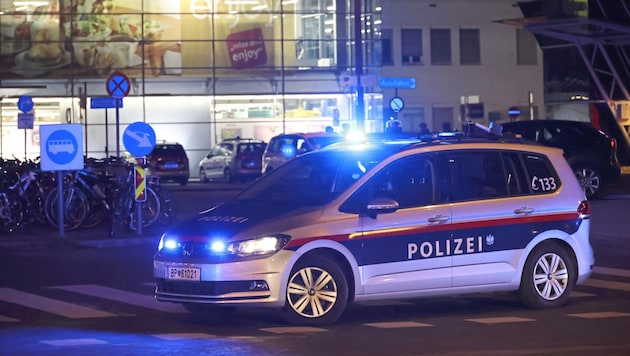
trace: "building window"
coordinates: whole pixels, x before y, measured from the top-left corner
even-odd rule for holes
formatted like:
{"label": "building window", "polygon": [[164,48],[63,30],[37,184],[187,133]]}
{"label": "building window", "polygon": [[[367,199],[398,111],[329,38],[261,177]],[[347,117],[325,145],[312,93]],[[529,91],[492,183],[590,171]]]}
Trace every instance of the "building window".
{"label": "building window", "polygon": [[431,29],[430,35],[431,41],[431,65],[452,65],[451,52],[451,37],[450,29]]}
{"label": "building window", "polygon": [[480,40],[480,31],[477,29],[459,29],[460,45],[460,65],[481,65]]}
{"label": "building window", "polygon": [[517,59],[517,65],[537,65],[538,61],[537,57],[538,47],[536,40],[533,34],[518,28],[516,30]]}
{"label": "building window", "polygon": [[423,53],[422,48],[422,29],[401,29],[401,52],[402,54],[401,61],[403,65],[417,65],[422,64],[422,57]]}
{"label": "building window", "polygon": [[383,29],[381,35],[382,57],[382,65],[393,65],[393,52],[392,43],[393,33],[391,29]]}

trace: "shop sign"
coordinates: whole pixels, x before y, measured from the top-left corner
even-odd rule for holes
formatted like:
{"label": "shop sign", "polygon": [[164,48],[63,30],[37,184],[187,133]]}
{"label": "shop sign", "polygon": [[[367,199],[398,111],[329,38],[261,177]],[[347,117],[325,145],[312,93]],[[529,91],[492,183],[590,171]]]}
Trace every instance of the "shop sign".
{"label": "shop sign", "polygon": [[228,47],[229,59],[233,68],[248,68],[260,66],[266,64],[267,60],[267,56],[264,43],[264,40],[261,28],[254,28],[256,29],[232,33],[227,36],[226,41]]}

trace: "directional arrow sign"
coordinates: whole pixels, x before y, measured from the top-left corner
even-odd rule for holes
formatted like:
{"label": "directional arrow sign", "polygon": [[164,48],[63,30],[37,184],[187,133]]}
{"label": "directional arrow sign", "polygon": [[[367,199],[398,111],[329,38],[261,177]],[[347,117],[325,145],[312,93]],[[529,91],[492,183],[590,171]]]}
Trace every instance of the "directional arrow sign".
{"label": "directional arrow sign", "polygon": [[143,122],[134,122],[127,127],[123,135],[123,142],[127,151],[132,155],[136,157],[141,157],[145,156],[151,152],[155,145],[156,141],[155,133],[151,126]]}

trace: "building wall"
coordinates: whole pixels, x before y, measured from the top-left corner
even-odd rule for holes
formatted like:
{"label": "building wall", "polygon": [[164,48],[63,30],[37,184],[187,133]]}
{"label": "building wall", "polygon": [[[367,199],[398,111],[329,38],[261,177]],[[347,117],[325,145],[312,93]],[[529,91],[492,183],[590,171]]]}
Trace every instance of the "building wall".
{"label": "building wall", "polygon": [[[507,109],[514,106],[522,108],[522,116],[528,115],[529,91],[533,92],[534,103],[539,117],[545,117],[543,101],[543,64],[541,50],[537,48],[537,65],[517,65],[516,28],[496,22],[503,19],[523,17],[520,11],[512,1],[498,0],[444,0],[436,1],[414,0],[384,0],[383,5],[383,29],[393,29],[393,66],[384,66],[381,74],[386,77],[416,77],[416,89],[398,89],[397,94],[405,100],[405,107],[400,113],[404,129],[417,129],[419,117],[405,118],[405,113],[424,111],[424,119],[432,130],[437,131],[441,129],[433,120],[433,108],[453,107],[452,127],[459,128],[460,113],[459,109],[463,96],[477,96],[484,105],[484,118],[475,120],[485,124],[489,124],[491,111],[500,112],[500,120],[509,120]],[[423,65],[401,65],[401,52],[400,31],[404,28],[422,28]],[[459,65],[459,32],[460,28],[480,30],[481,65]],[[431,51],[430,32],[432,28],[447,28],[451,30],[452,65],[431,65],[430,58]],[[396,93],[396,89],[383,89],[383,101],[388,102]]]}

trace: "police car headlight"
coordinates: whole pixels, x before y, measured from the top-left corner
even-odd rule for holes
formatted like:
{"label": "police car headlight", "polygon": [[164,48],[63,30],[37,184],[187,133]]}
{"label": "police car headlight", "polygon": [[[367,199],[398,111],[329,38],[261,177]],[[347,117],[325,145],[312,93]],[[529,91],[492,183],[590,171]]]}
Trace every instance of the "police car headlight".
{"label": "police car headlight", "polygon": [[167,250],[172,250],[170,251],[177,249],[180,245],[177,239],[170,237],[165,234],[161,236],[161,238],[158,245],[158,251]]}
{"label": "police car headlight", "polygon": [[228,253],[242,257],[258,256],[263,255],[274,254],[283,248],[289,241],[290,237],[286,235],[271,235],[252,239],[233,242],[227,245],[227,251]]}

